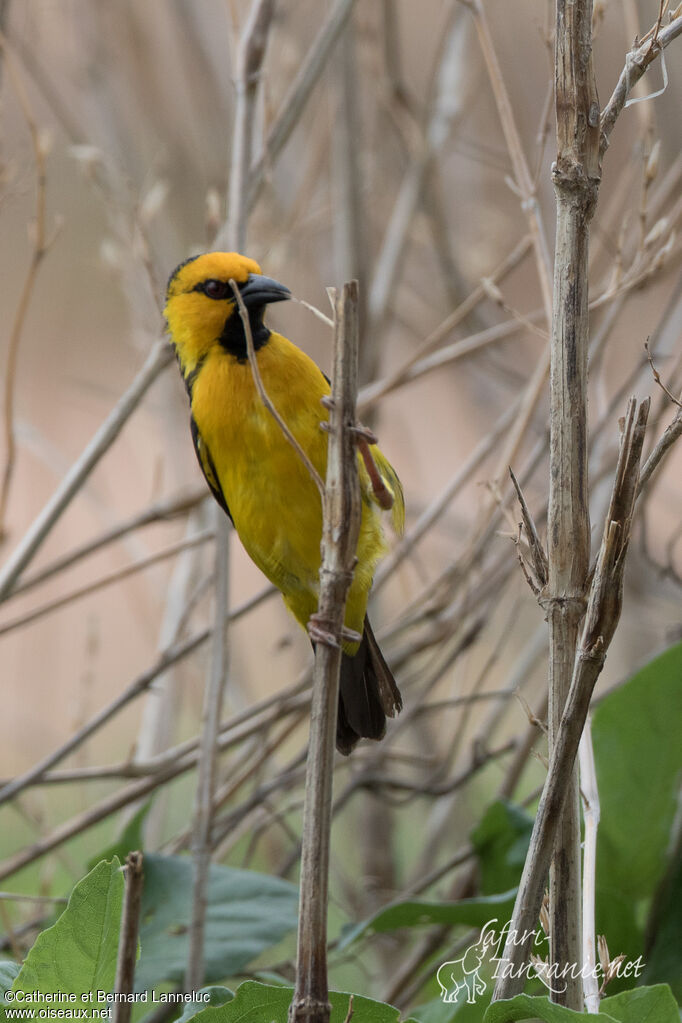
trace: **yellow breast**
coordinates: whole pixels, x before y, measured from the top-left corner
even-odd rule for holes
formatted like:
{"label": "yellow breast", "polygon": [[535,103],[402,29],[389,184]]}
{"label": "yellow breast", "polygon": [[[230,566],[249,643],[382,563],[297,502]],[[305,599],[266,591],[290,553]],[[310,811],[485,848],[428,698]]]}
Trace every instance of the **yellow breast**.
{"label": "yellow breast", "polygon": [[[236,528],[248,555],[281,591],[289,607],[304,627],[317,606],[322,518],[320,495],[307,469],[258,395],[249,362],[241,363],[217,348],[211,351],[194,384],[191,410],[203,442],[207,447]],[[329,415],[319,400],[330,391],[328,383],[314,362],[284,337],[274,333],[257,354],[260,375],[271,400],[323,479],[326,472],[327,435],[319,426]],[[356,573],[347,604],[346,625],[361,633],[374,568],[385,548],[377,508],[364,499]]]}

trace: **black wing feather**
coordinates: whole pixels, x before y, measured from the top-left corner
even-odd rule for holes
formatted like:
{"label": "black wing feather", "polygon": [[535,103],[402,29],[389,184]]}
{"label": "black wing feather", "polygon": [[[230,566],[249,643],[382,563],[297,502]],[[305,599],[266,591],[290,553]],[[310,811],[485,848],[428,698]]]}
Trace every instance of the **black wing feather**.
{"label": "black wing feather", "polygon": [[193,416],[191,416],[190,421],[191,434],[195,451],[201,470],[214,497],[220,506],[230,519],[233,522],[225,497],[220,487],[216,470],[210,452],[201,435]]}

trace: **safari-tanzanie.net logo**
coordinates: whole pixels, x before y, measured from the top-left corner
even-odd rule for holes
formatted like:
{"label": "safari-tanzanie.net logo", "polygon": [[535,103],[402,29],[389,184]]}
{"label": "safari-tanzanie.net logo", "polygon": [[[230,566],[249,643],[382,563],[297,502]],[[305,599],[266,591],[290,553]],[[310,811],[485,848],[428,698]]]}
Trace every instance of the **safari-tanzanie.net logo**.
{"label": "safari-tanzanie.net logo", "polygon": [[[441,991],[441,999],[448,1004],[465,1000],[471,1004],[484,994],[490,981],[508,977],[538,978],[551,993],[559,994],[565,990],[567,978],[585,978],[593,976],[605,984],[616,977],[639,977],[644,969],[641,956],[631,962],[621,955],[609,963],[608,953],[593,964],[565,964],[551,963],[536,954],[531,954],[529,962],[515,966],[501,954],[508,940],[517,947],[532,938],[532,946],[539,948],[547,941],[542,928],[521,934],[510,932],[509,920],[497,931],[494,926],[499,922],[494,917],[482,927],[477,941],[469,945],[462,955],[441,965],[436,975]],[[486,964],[493,966],[492,975],[485,968]]]}

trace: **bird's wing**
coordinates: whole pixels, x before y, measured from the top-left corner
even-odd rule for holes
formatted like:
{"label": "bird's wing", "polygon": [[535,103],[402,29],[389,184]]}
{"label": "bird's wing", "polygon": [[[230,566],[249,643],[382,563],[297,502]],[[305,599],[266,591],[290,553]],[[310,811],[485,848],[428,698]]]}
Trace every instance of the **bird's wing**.
{"label": "bird's wing", "polygon": [[191,433],[195,451],[203,474],[213,495],[220,506],[233,522],[226,500],[218,482],[218,478],[210,452],[200,433],[193,416],[190,420]]}
{"label": "bird's wing", "polygon": [[[404,530],[405,512],[404,497],[401,483],[393,467],[377,446],[371,444],[371,452],[384,484],[393,496],[393,506],[391,510],[392,525],[396,532],[401,536]],[[374,503],[378,502],[367,476],[367,483],[368,495]],[[365,467],[361,467],[361,478],[364,482],[366,474],[362,471]]]}

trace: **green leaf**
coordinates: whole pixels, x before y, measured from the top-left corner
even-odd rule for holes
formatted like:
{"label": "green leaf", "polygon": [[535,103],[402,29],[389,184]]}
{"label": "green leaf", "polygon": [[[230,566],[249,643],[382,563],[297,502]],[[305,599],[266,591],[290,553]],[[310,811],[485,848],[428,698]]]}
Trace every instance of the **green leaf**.
{"label": "green leaf", "polygon": [[88,1017],[97,1004],[80,1001],[85,993],[111,990],[114,984],[120,922],[124,889],[124,880],[119,861],[115,859],[111,862],[101,862],[74,887],[65,910],[54,925],[41,933],[29,953],[13,984],[12,992],[29,992],[73,994],[77,997],[76,1007],[88,1011]]}
{"label": "green leaf", "polygon": [[[236,974],[297,926],[297,888],[291,883],[256,872],[212,864],[209,874],[205,939],[206,982],[210,983]],[[142,952],[136,971],[136,991],[148,990],[162,980],[182,982],[186,968],[193,885],[193,868],[191,860],[185,857],[148,854],[145,858],[145,880],[142,902],[140,940]]]}
{"label": "green leaf", "polygon": [[88,866],[89,870],[102,860],[112,860],[115,856],[123,864],[131,851],[143,850],[143,825],[153,801],[147,800],[127,823],[119,838],[90,861]]}
{"label": "green leaf", "polygon": [[533,823],[533,819],[521,809],[506,801],[495,801],[488,807],[482,819],[470,836],[477,853],[480,867],[481,888],[484,895],[508,890],[518,885],[529,844]]}
{"label": "green leaf", "polygon": [[512,999],[494,1002],[489,1005],[483,1018],[483,1023],[514,1023],[526,1020],[535,1021],[539,1020],[543,1023],[576,1023],[591,1020],[595,1023],[617,1023],[616,1018],[601,1011],[597,1014],[588,1014],[572,1010],[554,1003],[546,996],[532,996],[521,994]]}
{"label": "green leaf", "polygon": [[[272,987],[248,980],[239,987],[233,1000],[218,1008],[208,1008],[192,1018],[194,1023],[287,1023],[289,1006],[293,996],[293,988]],[[399,1010],[386,1004],[354,994],[352,1023],[398,1023],[400,1015]],[[345,1023],[348,1013],[350,993],[330,992],[329,997],[332,1008],[330,1023]]]}
{"label": "green leaf", "polygon": [[601,1002],[602,1011],[607,1013],[620,1023],[679,1023],[680,1011],[669,985],[662,985],[634,988],[605,999]]}
{"label": "green leaf", "polygon": [[608,696],[595,710],[592,727],[601,810],[598,844],[597,877],[597,932],[605,934],[613,956],[623,953],[632,960],[644,951],[641,922],[649,901],[666,870],[666,858],[677,802],[677,791],[682,764],[682,684],[682,644],[677,644],[647,665],[623,686]]}
{"label": "green leaf", "polygon": [[11,988],[16,977],[20,970],[20,964],[13,961],[0,961],[0,995],[4,995],[5,992]]}
{"label": "green leaf", "polygon": [[503,922],[509,919],[513,909],[515,889],[501,894],[485,896],[448,903],[439,903],[423,900],[411,900],[393,903],[366,920],[350,927],[345,930],[337,947],[341,951],[362,936],[396,930],[403,927],[412,927],[433,924],[461,924],[473,927],[481,927],[489,921],[497,919]]}
{"label": "green leaf", "polygon": [[456,1001],[446,1002],[441,998],[435,999],[412,1009],[410,1014],[420,1023],[482,1023],[489,999],[489,994],[483,995],[473,1004],[467,1002],[467,992],[464,988],[458,994]]}
{"label": "green leaf", "polygon": [[682,851],[678,848],[675,853],[676,858],[671,864],[670,870],[656,894],[647,928],[654,936],[651,947],[645,955],[646,962],[642,983],[651,985],[660,982],[667,982],[671,986],[674,996],[682,1002],[682,957],[679,952],[682,947]]}
{"label": "green leaf", "polygon": [[178,1023],[185,1023],[196,1016],[199,1013],[210,1007],[217,1007],[225,1004],[235,997],[234,992],[228,988],[221,986],[209,986],[200,989],[196,994],[204,996],[208,995],[208,1001],[204,1000],[194,1000],[185,1004],[182,1014],[179,1018]]}

